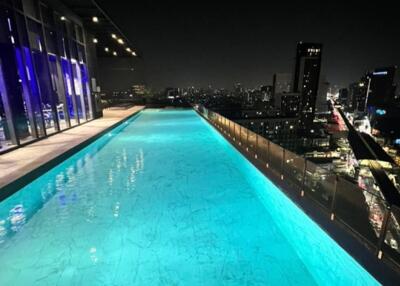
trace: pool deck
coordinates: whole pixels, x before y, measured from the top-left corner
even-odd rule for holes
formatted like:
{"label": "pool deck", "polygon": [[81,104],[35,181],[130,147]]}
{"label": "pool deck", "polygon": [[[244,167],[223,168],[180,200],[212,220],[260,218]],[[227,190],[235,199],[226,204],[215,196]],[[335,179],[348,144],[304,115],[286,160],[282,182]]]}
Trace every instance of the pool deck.
{"label": "pool deck", "polygon": [[[61,157],[68,152],[71,155],[80,149],[79,147],[84,145],[89,142],[108,129],[109,129],[145,108],[144,106],[135,106],[127,109],[105,109],[103,112],[104,116],[86,123],[56,134],[49,137],[27,145],[10,152],[0,155],[0,200],[6,196],[3,192],[14,182],[20,180],[50,162]],[[69,151],[76,149],[73,153]],[[19,183],[20,186],[25,183]]]}

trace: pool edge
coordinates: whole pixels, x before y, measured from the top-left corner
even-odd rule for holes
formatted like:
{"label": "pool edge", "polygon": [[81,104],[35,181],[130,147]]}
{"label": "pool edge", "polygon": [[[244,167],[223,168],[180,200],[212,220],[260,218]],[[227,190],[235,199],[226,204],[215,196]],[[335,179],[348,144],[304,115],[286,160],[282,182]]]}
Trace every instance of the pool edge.
{"label": "pool edge", "polygon": [[219,130],[199,111],[193,108],[196,113],[211,127],[227,141],[234,148],[270,181],[289,199],[296,205],[328,235],[345,251],[352,257],[382,285],[399,285],[395,283],[400,280],[400,273],[385,256],[380,260],[371,252],[363,242],[352,233],[347,231],[343,225],[336,221],[332,222],[329,218],[329,214],[325,212],[322,208],[312,204],[308,201],[303,199],[299,196],[295,196],[284,188],[291,188],[283,180],[267,170],[263,164],[262,164],[242,147],[238,145],[236,141]]}
{"label": "pool edge", "polygon": [[25,174],[8,183],[1,187],[0,196],[0,203],[17,192],[22,188],[30,183],[51,169],[58,165],[78,152],[92,143],[105,134],[137,115],[142,111],[146,109],[146,107],[135,111],[131,114],[123,118],[119,121],[107,127],[103,130],[96,134],[86,139],[69,149],[37,167],[31,170]]}

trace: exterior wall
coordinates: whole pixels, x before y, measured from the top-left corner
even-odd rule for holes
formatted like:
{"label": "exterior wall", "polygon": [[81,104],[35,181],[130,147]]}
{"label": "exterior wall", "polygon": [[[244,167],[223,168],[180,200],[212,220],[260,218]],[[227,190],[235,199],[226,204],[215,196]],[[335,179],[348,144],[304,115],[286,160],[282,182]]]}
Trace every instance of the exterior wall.
{"label": "exterior wall", "polygon": [[39,139],[91,120],[96,115],[93,95],[91,89],[91,73],[94,69],[93,56],[88,56],[89,49],[86,45],[85,37],[86,33],[79,18],[70,11],[61,3],[55,0],[44,0],[40,1],[30,0],[0,1],[0,153],[19,145]]}

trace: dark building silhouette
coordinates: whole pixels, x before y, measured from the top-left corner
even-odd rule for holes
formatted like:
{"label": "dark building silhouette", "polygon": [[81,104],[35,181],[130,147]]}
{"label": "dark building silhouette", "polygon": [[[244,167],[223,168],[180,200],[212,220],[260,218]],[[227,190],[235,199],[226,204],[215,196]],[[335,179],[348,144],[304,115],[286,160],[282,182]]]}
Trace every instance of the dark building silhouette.
{"label": "dark building silhouette", "polygon": [[396,103],[396,85],[395,78],[397,78],[397,69],[394,65],[390,67],[382,68],[378,68],[368,74],[367,76],[369,80],[369,91],[367,103],[368,107],[386,107]]}

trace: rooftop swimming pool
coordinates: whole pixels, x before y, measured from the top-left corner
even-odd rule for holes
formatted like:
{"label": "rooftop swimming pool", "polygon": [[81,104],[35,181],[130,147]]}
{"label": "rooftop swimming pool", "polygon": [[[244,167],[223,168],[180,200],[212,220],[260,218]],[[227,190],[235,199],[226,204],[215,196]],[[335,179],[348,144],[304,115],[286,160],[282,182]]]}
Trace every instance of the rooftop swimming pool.
{"label": "rooftop swimming pool", "polygon": [[140,113],[40,177],[0,204],[0,285],[241,285],[378,285],[377,281],[266,178],[203,119],[191,110],[165,110],[149,109]]}

